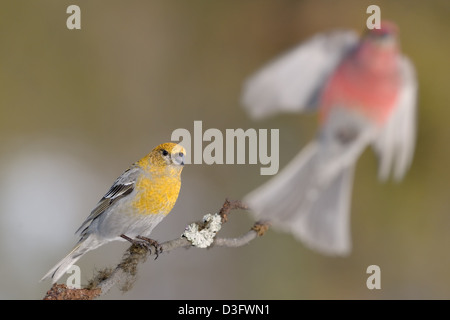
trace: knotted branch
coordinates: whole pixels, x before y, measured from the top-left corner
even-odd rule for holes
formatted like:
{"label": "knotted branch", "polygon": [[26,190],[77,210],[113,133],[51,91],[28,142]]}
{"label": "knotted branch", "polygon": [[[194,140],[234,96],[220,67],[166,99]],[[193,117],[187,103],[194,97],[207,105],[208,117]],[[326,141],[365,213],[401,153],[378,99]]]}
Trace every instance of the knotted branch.
{"label": "knotted branch", "polygon": [[[180,236],[182,237],[161,243],[157,249],[151,246],[147,247],[134,244],[129,247],[124,254],[120,263],[114,268],[107,268],[96,272],[93,278],[88,282],[88,286],[83,289],[73,289],[61,284],[54,284],[43,299],[45,300],[84,299],[92,299],[106,294],[112,287],[117,286],[124,292],[131,289],[135,281],[139,264],[145,262],[151,255],[156,256],[161,253],[166,253],[179,248],[190,248],[194,245],[184,236]],[[235,238],[219,238],[215,237],[209,247],[215,246],[226,247],[239,247],[247,244],[259,236],[263,235],[267,230],[270,225],[266,222],[256,222],[247,233]],[[240,209],[248,211],[248,207],[240,201],[231,201],[226,199],[218,214],[222,224],[226,223],[232,210]],[[195,222],[199,230],[208,228],[209,221]]]}

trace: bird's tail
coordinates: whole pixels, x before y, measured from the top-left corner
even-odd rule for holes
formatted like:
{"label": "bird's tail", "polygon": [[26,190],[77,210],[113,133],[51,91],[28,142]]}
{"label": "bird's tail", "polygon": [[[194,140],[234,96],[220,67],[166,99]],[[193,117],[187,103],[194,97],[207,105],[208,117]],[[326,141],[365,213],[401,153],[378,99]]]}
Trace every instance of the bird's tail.
{"label": "bird's tail", "polygon": [[87,252],[96,248],[102,244],[93,236],[91,235],[86,238],[82,240],[73,248],[71,252],[46,273],[40,281],[43,281],[49,278],[52,278],[52,282],[54,283],[65,274],[67,270]]}
{"label": "bird's tail", "polygon": [[319,144],[313,141],[306,146],[281,172],[265,184],[248,194],[244,199],[258,219],[269,220],[275,227],[285,231],[289,231],[308,246],[322,253],[334,255],[347,255],[351,249],[349,221],[349,211],[353,174],[353,165],[343,167],[335,172],[332,177],[322,177],[325,171],[319,153]]}

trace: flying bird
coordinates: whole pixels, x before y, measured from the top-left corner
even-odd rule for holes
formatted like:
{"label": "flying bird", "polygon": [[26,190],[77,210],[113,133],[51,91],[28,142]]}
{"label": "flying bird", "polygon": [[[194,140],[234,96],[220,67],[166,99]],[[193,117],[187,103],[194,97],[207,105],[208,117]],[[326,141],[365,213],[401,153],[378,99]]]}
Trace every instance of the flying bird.
{"label": "flying bird", "polygon": [[272,61],[245,81],[241,99],[242,104],[252,118],[257,120],[282,112],[318,111],[318,132],[314,140],[308,143],[281,172],[245,196],[244,200],[249,206],[257,218],[271,221],[274,227],[290,232],[307,246],[323,254],[344,256],[351,253],[350,208],[354,168],[358,158],[368,145],[372,146],[379,159],[378,177],[382,182],[391,176],[398,181],[402,179],[411,164],[415,147],[417,83],[414,65],[401,52],[398,40],[398,28],[393,22],[383,21],[379,29],[367,30],[361,38],[354,31],[340,30],[318,34]]}

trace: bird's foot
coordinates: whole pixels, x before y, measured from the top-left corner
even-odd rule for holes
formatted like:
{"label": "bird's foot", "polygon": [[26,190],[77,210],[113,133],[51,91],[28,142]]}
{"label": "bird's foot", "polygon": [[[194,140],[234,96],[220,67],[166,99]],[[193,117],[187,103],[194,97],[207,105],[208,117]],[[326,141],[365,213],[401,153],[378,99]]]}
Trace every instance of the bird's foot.
{"label": "bird's foot", "polygon": [[144,248],[150,251],[152,246],[155,250],[155,260],[157,259],[160,253],[162,253],[162,247],[156,240],[150,239],[150,238],[138,235],[135,240],[133,239],[123,234],[119,236],[136,246]]}

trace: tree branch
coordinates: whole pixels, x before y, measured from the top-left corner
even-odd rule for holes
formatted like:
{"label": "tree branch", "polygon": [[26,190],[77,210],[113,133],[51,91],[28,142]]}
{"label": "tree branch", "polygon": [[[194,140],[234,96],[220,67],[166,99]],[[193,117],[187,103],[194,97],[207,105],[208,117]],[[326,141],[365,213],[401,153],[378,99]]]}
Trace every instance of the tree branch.
{"label": "tree branch", "polygon": [[[162,243],[158,246],[159,251],[154,246],[147,247],[134,244],[129,247],[124,254],[120,263],[114,269],[108,268],[98,271],[96,275],[89,282],[87,287],[83,289],[77,289],[69,288],[63,284],[54,284],[43,299],[45,300],[84,299],[92,299],[106,294],[113,286],[118,286],[121,291],[125,292],[131,289],[136,279],[138,265],[145,262],[152,254],[156,257],[161,253],[166,253],[179,248],[189,248],[194,246],[186,237],[182,236],[181,237]],[[236,238],[215,238],[210,246],[225,247],[239,247],[247,244],[259,236],[263,235],[267,230],[270,225],[266,222],[256,222],[248,232]],[[222,224],[227,222],[231,211],[237,209],[248,210],[248,207],[240,201],[231,201],[226,199],[218,214]],[[204,221],[200,222],[196,222],[199,230],[203,230],[209,227],[209,221]]]}

